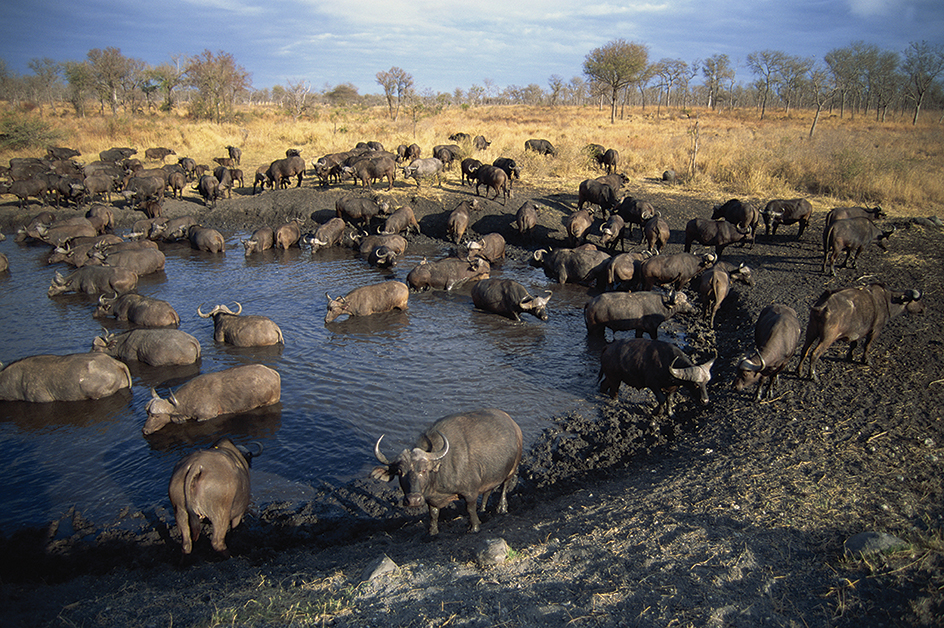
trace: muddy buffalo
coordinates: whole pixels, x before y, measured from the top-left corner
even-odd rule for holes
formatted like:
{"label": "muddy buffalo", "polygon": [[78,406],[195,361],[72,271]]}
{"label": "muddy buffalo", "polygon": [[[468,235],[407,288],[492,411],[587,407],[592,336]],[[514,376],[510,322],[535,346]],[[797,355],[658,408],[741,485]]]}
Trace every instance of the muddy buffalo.
{"label": "muddy buffalo", "polygon": [[256,315],[241,316],[242,306],[236,301],[237,311],[234,312],[224,305],[217,305],[207,313],[202,312],[201,307],[196,308],[198,315],[202,318],[212,318],[214,323],[214,341],[241,347],[258,346],[268,346],[285,343],[281,330],[278,325],[266,316]]}
{"label": "muddy buffalo", "polygon": [[765,235],[775,235],[779,225],[791,225],[795,223],[799,224],[797,235],[797,239],[801,238],[811,218],[813,209],[811,204],[808,200],[801,198],[794,199],[779,199],[771,200],[760,213],[765,223]]}
{"label": "muddy buffalo", "polygon": [[636,338],[642,338],[645,332],[653,339],[657,338],[659,326],[677,313],[691,313],[693,309],[684,293],[674,290],[667,294],[661,294],[654,292],[637,292],[633,293],[615,292],[606,292],[591,299],[584,305],[584,318],[588,334],[602,336],[606,327],[614,331],[635,331]]}
{"label": "muddy buffalo", "polygon": [[108,294],[129,292],[136,287],[138,280],[138,275],[129,269],[119,267],[101,266],[84,266],[65,277],[57,272],[47,292],[50,297],[69,292],[82,293],[92,295]]}
{"label": "muddy buffalo", "polygon": [[161,398],[152,389],[152,398],[147,406],[147,419],[142,430],[145,435],[151,434],[172,423],[184,423],[188,421],[206,421],[220,416],[247,412],[278,403],[280,399],[281,385],[279,373],[259,363],[233,367],[217,372],[200,375],[187,382],[165,400]]}
{"label": "muddy buffalo", "polygon": [[636,389],[649,388],[657,398],[658,404],[654,414],[673,416],[678,387],[685,386],[702,405],[707,405],[709,401],[706,386],[711,377],[710,371],[715,359],[696,366],[678,347],[666,342],[641,338],[625,340],[618,340],[607,345],[601,355],[601,365],[599,376],[601,382],[600,391],[616,399],[622,382]]}
{"label": "muddy buffalo", "polygon": [[550,278],[555,279],[561,284],[568,283],[590,284],[596,283],[601,287],[605,286],[606,266],[611,257],[608,253],[598,250],[593,244],[587,244],[574,249],[554,249],[550,250],[542,249],[535,251],[530,260],[530,265],[543,268],[545,275]]}
{"label": "muddy buffalo", "polygon": [[508,279],[484,279],[476,282],[471,291],[472,303],[479,309],[501,315],[519,322],[521,313],[528,313],[543,321],[548,321],[547,304],[552,295],[552,291],[545,291],[547,297],[538,297],[530,295],[526,288],[518,282]]}
{"label": "muddy buffalo", "polygon": [[407,276],[407,282],[412,289],[419,291],[430,289],[450,290],[465,283],[489,278],[490,266],[488,262],[480,258],[469,260],[456,257],[448,257],[433,262],[423,261],[412,269]]}
{"label": "muddy buffalo", "polygon": [[755,402],[760,400],[764,381],[767,380],[766,398],[771,399],[778,376],[794,354],[797,348],[801,332],[800,324],[795,310],[787,306],[775,303],[767,306],[760,312],[754,331],[755,348],[753,354],[742,358],[737,365],[738,372],[734,385],[735,389],[740,391],[756,383]]}
{"label": "muddy buffalo", "polygon": [[39,355],[27,357],[11,363],[0,370],[0,400],[45,403],[59,401],[77,401],[107,397],[132,385],[131,375],[126,365],[110,356],[99,353],[81,353],[68,355]]}
{"label": "muddy buffalo", "polygon": [[328,324],[341,316],[364,316],[391,311],[395,309],[403,311],[408,308],[409,288],[406,284],[396,281],[388,281],[382,283],[364,286],[354,289],[344,296],[333,298],[326,292],[328,302],[324,322]]}
{"label": "muddy buffalo", "polygon": [[484,511],[492,491],[500,485],[501,491],[496,513],[507,513],[507,495],[517,482],[517,469],[522,456],[522,431],[506,412],[495,409],[484,409],[442,417],[420,436],[412,450],[406,449],[391,462],[380,451],[381,436],[375,444],[374,453],[383,466],[376,467],[371,473],[372,478],[388,482],[398,477],[404,494],[404,506],[418,507],[426,503],[430,514],[429,535],[438,535],[439,510],[459,498],[464,499],[470,522],[469,532],[478,532],[481,524],[477,512],[477,499],[482,494],[482,507]]}
{"label": "muddy buffalo", "polygon": [[161,300],[132,293],[128,293],[111,297],[102,294],[99,299],[99,304],[93,316],[98,317],[106,317],[113,316],[119,321],[126,321],[135,326],[149,328],[179,326],[180,320],[179,315],[168,302]]}
{"label": "muddy buffalo", "polygon": [[198,340],[188,333],[174,329],[134,329],[119,334],[107,333],[95,338],[93,342],[92,351],[104,353],[124,362],[133,361],[155,366],[172,366],[193,364],[199,360],[201,355],[201,347]]}

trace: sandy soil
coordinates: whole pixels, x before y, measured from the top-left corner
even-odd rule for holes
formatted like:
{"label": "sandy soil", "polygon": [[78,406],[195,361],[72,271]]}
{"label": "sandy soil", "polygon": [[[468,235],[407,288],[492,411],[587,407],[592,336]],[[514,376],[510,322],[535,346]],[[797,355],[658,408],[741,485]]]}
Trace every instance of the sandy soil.
{"label": "sandy soil", "polygon": [[[753,267],[755,286],[735,286],[711,330],[695,316],[684,317],[699,360],[717,353],[707,410],[684,398],[673,421],[651,417],[654,399],[647,391],[623,390],[617,402],[598,395],[595,414],[563,416],[525,456],[507,516],[485,512],[481,534],[467,534],[463,507],[444,510],[436,539],[426,535],[427,515],[402,509],[397,487],[366,480],[339,487],[324,487],[318,499],[306,505],[268,504],[227,537],[234,558],[221,562],[202,538],[192,561],[182,566],[171,512],[128,513],[122,526],[104,529],[85,522],[80,514],[0,539],[0,624],[7,626],[211,626],[215,625],[458,626],[938,626],[944,616],[944,467],[942,287],[942,231],[900,217],[887,254],[873,247],[863,253],[858,270],[840,269],[835,279],[820,274],[822,224],[827,206],[815,203],[814,223],[799,242],[794,227],[782,228],[775,238],[760,235],[754,248],[731,246],[723,258]],[[731,387],[738,357],[752,348],[754,321],[761,308],[774,301],[793,306],[805,327],[809,308],[823,290],[871,280],[924,291],[927,312],[890,321],[874,347],[871,367],[845,362],[845,344],[832,348],[821,362],[819,385],[794,376],[792,362],[772,400],[760,403]],[[509,242],[511,263],[524,263],[535,247],[564,245],[561,217],[576,205],[576,191],[519,183],[507,205],[488,200],[472,220],[475,233],[501,232]],[[166,202],[169,216],[192,213],[209,226],[248,230],[302,216],[309,228],[331,216],[338,196],[357,192],[347,184],[324,191],[306,186],[252,196],[245,189],[207,211],[196,198]],[[393,192],[377,192],[399,205],[412,201],[424,233],[409,239],[445,238],[445,214],[471,193],[453,178],[442,188],[416,188],[399,181]],[[628,192],[655,204],[674,228],[669,253],[681,250],[685,222],[726,199],[693,197],[654,181],[631,182]],[[904,541],[898,549],[863,559],[844,555],[844,541],[866,531],[891,533]],[[509,226],[515,211],[528,198],[543,205],[535,242],[518,242]],[[511,550],[499,566],[481,566],[475,555],[491,538],[504,538]],[[40,209],[19,210],[8,199],[0,208],[0,224],[6,234]],[[397,568],[371,579],[365,571],[386,555]],[[119,224],[124,228],[141,215],[119,208]]]}

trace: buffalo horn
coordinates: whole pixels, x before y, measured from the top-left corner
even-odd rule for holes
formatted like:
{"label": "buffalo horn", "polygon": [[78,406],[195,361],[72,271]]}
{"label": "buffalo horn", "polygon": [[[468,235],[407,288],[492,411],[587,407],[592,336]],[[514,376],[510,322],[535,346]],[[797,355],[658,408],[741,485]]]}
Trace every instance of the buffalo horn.
{"label": "buffalo horn", "polygon": [[388,466],[392,464],[380,451],[380,443],[384,435],[382,435],[375,444],[374,451],[375,457],[383,464]]}
{"label": "buffalo horn", "polygon": [[172,404],[176,407],[180,405],[174,394],[172,391],[169,391],[169,399]]}
{"label": "buffalo horn", "polygon": [[155,388],[153,386],[151,389],[151,395],[152,399],[160,399],[160,398]]}
{"label": "buffalo horn", "polygon": [[906,292],[906,296],[912,300],[919,300],[921,297],[921,293],[919,290],[911,289]]}
{"label": "buffalo horn", "polygon": [[669,368],[670,375],[679,380],[700,383],[707,382],[710,378],[710,368],[714,359],[703,365],[696,365],[685,368],[679,369],[674,368],[674,364],[679,358],[676,356]]}
{"label": "buffalo horn", "polygon": [[435,461],[440,460],[445,457],[448,452],[450,447],[448,439],[442,433],[437,430],[444,443],[443,449],[439,452],[432,452],[428,459],[431,461]]}
{"label": "buffalo horn", "polygon": [[739,370],[743,370],[757,372],[763,371],[765,369],[766,365],[762,355],[758,351],[757,355],[761,361],[759,365],[746,356],[741,359],[737,367]]}
{"label": "buffalo horn", "polygon": [[202,304],[198,306],[197,311],[198,315],[202,318],[208,318],[213,314],[213,310],[206,314],[202,313],[201,309],[203,304]]}

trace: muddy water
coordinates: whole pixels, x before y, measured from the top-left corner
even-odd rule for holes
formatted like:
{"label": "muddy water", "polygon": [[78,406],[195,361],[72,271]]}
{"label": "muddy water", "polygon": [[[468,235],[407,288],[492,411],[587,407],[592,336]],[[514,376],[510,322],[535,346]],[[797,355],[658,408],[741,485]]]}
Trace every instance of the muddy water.
{"label": "muddy water", "polygon": [[[169,301],[181,315],[181,328],[201,341],[203,356],[199,366],[170,369],[133,366],[134,388],[102,401],[42,404],[0,402],[0,464],[4,477],[0,505],[0,532],[57,518],[73,506],[95,522],[111,522],[123,509],[146,510],[168,505],[165,488],[174,464],[181,456],[226,434],[239,443],[258,439],[266,450],[253,464],[253,500],[258,504],[279,500],[305,500],[324,482],[335,484],[366,475],[374,464],[373,444],[382,433],[388,456],[411,444],[420,430],[441,416],[466,409],[497,407],[508,411],[523,429],[527,446],[555,416],[585,407],[597,398],[598,347],[588,346],[582,315],[587,288],[550,284],[541,271],[512,260],[496,268],[492,275],[518,280],[534,292],[553,289],[550,320],[545,324],[530,316],[520,323],[474,310],[467,290],[411,294],[409,310],[324,325],[325,294],[338,295],[360,285],[404,277],[424,256],[432,259],[446,252],[438,248],[415,249],[392,271],[375,270],[348,250],[267,252],[248,259],[242,254],[238,234],[228,234],[226,255],[198,253],[183,245],[167,245],[165,272],[143,278],[137,292]],[[45,265],[46,247],[22,247],[7,240],[0,248],[10,259],[11,272],[0,275],[0,360],[4,363],[39,353],[63,354],[87,351],[102,328],[123,329],[115,320],[93,319],[94,300],[83,296],[46,297],[46,291],[56,270],[67,273],[66,267]],[[281,404],[253,414],[188,426],[171,426],[147,439],[140,434],[152,386],[163,396],[195,375],[255,361],[277,369],[282,379]],[[285,348],[237,349],[213,342],[211,321],[197,317],[197,306],[240,301],[244,314],[266,314],[283,328]]]}

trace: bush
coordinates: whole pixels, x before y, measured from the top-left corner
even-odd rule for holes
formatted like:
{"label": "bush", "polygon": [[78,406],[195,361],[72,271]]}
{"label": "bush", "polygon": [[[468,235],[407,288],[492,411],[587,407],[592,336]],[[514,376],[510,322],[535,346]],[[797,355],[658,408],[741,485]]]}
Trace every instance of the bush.
{"label": "bush", "polygon": [[43,148],[60,142],[62,138],[61,132],[52,128],[43,120],[29,116],[23,116],[12,113],[8,113],[0,119],[0,149],[11,149],[18,150],[34,148]]}

